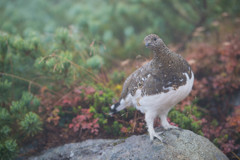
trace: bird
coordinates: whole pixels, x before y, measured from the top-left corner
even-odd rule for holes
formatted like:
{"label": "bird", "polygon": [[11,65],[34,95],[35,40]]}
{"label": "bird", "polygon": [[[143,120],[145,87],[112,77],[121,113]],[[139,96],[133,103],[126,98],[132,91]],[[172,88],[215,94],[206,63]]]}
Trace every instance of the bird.
{"label": "bird", "polygon": [[168,112],[178,103],[187,97],[191,91],[193,86],[194,78],[194,74],[190,66],[186,60],[180,55],[170,50],[159,36],[155,34],[149,34],[144,39],[145,46],[153,52],[153,56],[152,60],[142,66],[132,73],[124,82],[122,90],[121,95],[118,102],[114,104],[110,107],[110,116],[124,109],[132,106],[134,107],[145,115],[145,119],[151,142],[155,137],[161,141],[163,140],[161,136],[162,132],[156,133],[154,129],[154,121],[156,117],[159,117],[161,121],[161,126],[166,130],[173,128],[179,128],[170,124],[167,119]]}

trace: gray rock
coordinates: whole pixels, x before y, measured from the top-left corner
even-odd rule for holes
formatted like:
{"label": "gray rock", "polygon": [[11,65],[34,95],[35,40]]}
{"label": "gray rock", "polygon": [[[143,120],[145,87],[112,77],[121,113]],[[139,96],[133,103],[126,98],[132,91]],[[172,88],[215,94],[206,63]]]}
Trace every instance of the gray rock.
{"label": "gray rock", "polygon": [[96,160],[178,160],[227,160],[228,158],[216,147],[207,139],[192,132],[188,130],[171,129],[173,130],[164,131],[162,135],[164,142],[160,142],[157,138],[152,142],[151,142],[148,135],[132,136],[126,139],[108,140],[101,139],[95,140],[87,140],[83,142],[79,143],[74,143],[68,144],[45,151],[43,154],[37,157],[31,157],[30,160]]}

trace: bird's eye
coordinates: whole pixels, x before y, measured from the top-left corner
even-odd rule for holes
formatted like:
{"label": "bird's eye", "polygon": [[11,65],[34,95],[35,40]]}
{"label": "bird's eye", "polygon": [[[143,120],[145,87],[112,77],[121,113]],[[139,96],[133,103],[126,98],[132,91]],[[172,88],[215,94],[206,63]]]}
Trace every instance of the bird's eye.
{"label": "bird's eye", "polygon": [[157,39],[158,38],[154,37],[153,40],[156,41]]}

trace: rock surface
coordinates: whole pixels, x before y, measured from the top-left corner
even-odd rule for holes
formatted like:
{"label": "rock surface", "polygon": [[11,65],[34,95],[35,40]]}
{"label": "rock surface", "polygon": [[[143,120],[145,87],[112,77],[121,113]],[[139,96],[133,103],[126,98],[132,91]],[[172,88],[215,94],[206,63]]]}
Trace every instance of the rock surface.
{"label": "rock surface", "polygon": [[47,150],[41,155],[37,157],[31,157],[30,160],[67,160],[65,159],[74,160],[139,160],[178,160],[227,160],[228,158],[216,147],[207,139],[192,132],[188,130],[173,129],[173,130],[164,131],[162,135],[163,139],[163,143],[156,139],[152,142],[150,140],[148,135],[132,136],[126,139],[108,140],[101,139],[95,140],[89,140],[79,143],[66,144],[66,145]]}

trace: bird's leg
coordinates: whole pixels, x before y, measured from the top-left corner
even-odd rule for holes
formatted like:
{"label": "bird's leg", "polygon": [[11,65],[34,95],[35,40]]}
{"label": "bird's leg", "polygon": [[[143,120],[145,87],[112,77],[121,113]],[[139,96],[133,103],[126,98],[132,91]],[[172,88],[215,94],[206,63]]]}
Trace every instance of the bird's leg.
{"label": "bird's leg", "polygon": [[172,125],[171,126],[167,120],[167,114],[162,114],[159,116],[161,120],[162,127],[167,130],[167,129],[174,128],[179,128],[177,127]]}
{"label": "bird's leg", "polygon": [[155,131],[153,127],[154,123],[154,120],[156,116],[154,112],[154,114],[152,113],[147,112],[145,115],[145,120],[147,124],[148,130],[150,137],[151,142],[154,138],[155,137],[159,139],[161,142],[162,140],[162,139]]}

